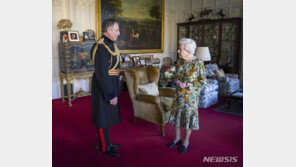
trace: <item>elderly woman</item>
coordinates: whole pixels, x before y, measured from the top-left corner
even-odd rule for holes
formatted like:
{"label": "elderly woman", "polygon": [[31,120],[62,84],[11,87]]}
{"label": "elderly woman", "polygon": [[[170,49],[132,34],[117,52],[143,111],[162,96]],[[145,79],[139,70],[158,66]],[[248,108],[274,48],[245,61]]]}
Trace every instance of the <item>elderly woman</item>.
{"label": "elderly woman", "polygon": [[[175,125],[175,137],[174,141],[170,142],[167,147],[171,148],[180,145],[179,150],[180,153],[186,153],[189,145],[189,140],[192,130],[199,130],[198,102],[200,91],[206,83],[204,65],[203,61],[199,60],[194,55],[196,48],[196,44],[194,40],[187,38],[182,38],[179,42],[178,54],[180,58],[176,66],[169,69],[165,72],[165,78],[172,80],[176,83],[177,87],[176,90],[176,94],[174,98],[172,109],[169,121],[170,123]],[[186,134],[185,138],[181,144],[181,140],[180,127],[186,128]]]}

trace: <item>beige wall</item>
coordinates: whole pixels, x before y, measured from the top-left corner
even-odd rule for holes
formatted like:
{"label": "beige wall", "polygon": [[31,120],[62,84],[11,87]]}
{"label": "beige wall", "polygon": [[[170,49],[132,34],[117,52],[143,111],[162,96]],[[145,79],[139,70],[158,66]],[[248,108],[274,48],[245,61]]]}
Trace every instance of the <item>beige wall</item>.
{"label": "beige wall", "polygon": [[[217,10],[222,8],[229,12],[229,17],[242,17],[242,0],[165,0],[165,7],[164,40],[164,53],[153,53],[154,57],[162,58],[168,56],[172,57],[174,61],[176,58],[177,52],[177,28],[176,24],[181,22],[185,22],[189,14],[192,13],[196,16],[205,6],[209,9],[217,9]],[[95,0],[53,0],[52,5],[53,5],[52,10],[52,49],[53,53],[52,62],[52,99],[61,98],[60,91],[60,84],[58,75],[59,69],[58,53],[59,31],[57,28],[57,24],[58,20],[65,18],[70,19],[73,23],[72,30],[78,30],[80,34],[87,29],[91,29],[95,30]],[[88,80],[76,80],[73,82],[74,86],[74,91],[77,91],[81,88],[86,91],[88,91]],[[131,56],[137,55],[136,53]]]}

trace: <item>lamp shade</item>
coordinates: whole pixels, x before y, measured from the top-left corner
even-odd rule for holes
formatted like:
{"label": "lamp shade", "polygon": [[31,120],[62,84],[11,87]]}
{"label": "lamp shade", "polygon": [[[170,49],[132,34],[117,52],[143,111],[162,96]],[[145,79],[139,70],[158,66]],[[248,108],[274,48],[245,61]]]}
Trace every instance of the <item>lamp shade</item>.
{"label": "lamp shade", "polygon": [[208,47],[198,47],[196,53],[197,57],[200,59],[204,61],[210,61],[211,59],[210,52]]}

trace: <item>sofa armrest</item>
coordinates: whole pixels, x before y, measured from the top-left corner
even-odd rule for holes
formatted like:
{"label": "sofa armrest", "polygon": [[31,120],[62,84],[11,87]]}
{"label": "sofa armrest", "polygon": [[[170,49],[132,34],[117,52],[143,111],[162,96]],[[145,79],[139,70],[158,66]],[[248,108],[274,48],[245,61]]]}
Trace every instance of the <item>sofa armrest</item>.
{"label": "sofa armrest", "polygon": [[136,97],[136,99],[140,101],[149,103],[153,104],[157,104],[160,103],[160,98],[159,100],[158,96],[149,95],[143,94],[137,94]]}
{"label": "sofa armrest", "polygon": [[172,97],[174,96],[176,92],[175,88],[165,87],[167,88],[158,88],[159,92],[159,96]]}

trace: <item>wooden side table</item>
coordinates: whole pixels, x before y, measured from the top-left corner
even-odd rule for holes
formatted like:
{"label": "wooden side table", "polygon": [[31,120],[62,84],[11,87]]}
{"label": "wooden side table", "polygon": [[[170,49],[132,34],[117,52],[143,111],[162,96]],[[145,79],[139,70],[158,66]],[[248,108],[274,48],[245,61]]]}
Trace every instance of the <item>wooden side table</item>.
{"label": "wooden side table", "polygon": [[[68,102],[69,106],[73,106],[72,105],[71,101],[75,100],[76,97],[81,96],[87,95],[91,95],[91,89],[92,78],[93,72],[82,73],[76,74],[67,74],[62,72],[61,71],[59,75],[60,79],[61,91],[62,102],[65,102],[65,98],[68,98]],[[78,92],[71,94],[71,81],[74,79],[86,79],[89,78],[89,89],[90,91],[88,92],[83,91],[80,87],[80,90]],[[67,84],[67,90],[68,94],[69,95],[65,96],[64,91],[64,85],[63,83],[64,79],[66,80]],[[70,98],[75,97],[72,99]]]}

